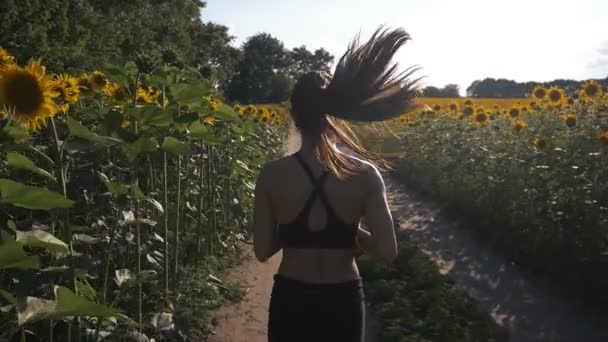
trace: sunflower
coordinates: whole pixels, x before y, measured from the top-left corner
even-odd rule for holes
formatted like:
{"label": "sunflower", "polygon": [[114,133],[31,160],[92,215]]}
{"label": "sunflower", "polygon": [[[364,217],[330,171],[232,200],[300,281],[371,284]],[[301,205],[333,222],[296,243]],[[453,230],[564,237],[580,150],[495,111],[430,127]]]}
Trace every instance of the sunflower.
{"label": "sunflower", "polygon": [[94,84],[93,84],[91,75],[87,74],[84,74],[79,77],[78,78],[78,85],[80,93],[81,93],[87,96],[91,96],[95,94],[95,89]]}
{"label": "sunflower", "polygon": [[233,109],[234,109],[234,111],[238,113],[243,114],[245,113],[245,107],[239,104],[235,105]]}
{"label": "sunflower", "polygon": [[527,113],[529,110],[528,106],[524,105],[520,107],[520,109],[521,113]]}
{"label": "sunflower", "polygon": [[[258,111],[258,115],[262,117],[263,120],[265,118],[268,119],[270,118],[270,112],[268,108],[266,107],[261,107]],[[265,121],[267,121],[266,119]]]}
{"label": "sunflower", "polygon": [[441,106],[438,104],[436,104],[432,107],[433,111],[438,112],[441,110]]}
{"label": "sunflower", "polygon": [[452,102],[448,104],[448,109],[453,112],[457,112],[459,109],[459,107],[457,103],[456,102]]}
{"label": "sunflower", "polygon": [[577,122],[577,116],[574,114],[570,114],[566,116],[564,121],[567,126],[571,128],[576,126]]}
{"label": "sunflower", "polygon": [[473,115],[474,111],[473,107],[472,107],[468,105],[463,108],[462,112],[464,116],[469,116]]}
{"label": "sunflower", "polygon": [[149,104],[155,103],[160,95],[160,93],[149,85],[141,85],[137,90],[137,101],[140,102],[144,103]]}
{"label": "sunflower", "polygon": [[6,50],[2,48],[0,48],[0,70],[9,66],[15,64],[15,60],[13,56]]}
{"label": "sunflower", "polygon": [[601,97],[603,94],[603,90],[601,84],[594,80],[590,80],[586,82],[585,83],[582,88],[580,93],[580,97],[586,99],[590,99],[598,97]]}
{"label": "sunflower", "polygon": [[127,90],[123,87],[116,83],[109,83],[103,88],[107,100],[112,103],[116,103],[123,102],[127,101],[129,97]]}
{"label": "sunflower", "polygon": [[487,123],[489,119],[489,117],[487,113],[483,112],[478,112],[475,116],[474,121],[478,124],[483,125]]}
{"label": "sunflower", "polygon": [[54,76],[54,85],[53,90],[59,94],[59,98],[66,104],[71,104],[77,102],[79,99],[80,92],[78,82],[76,78],[67,74],[60,74]]}
{"label": "sunflower", "polygon": [[573,98],[572,97],[568,97],[566,102],[567,106],[573,106],[575,102]]}
{"label": "sunflower", "polygon": [[253,117],[257,114],[257,108],[253,105],[248,105],[245,109],[245,114],[249,115]]}
{"label": "sunflower", "polygon": [[548,101],[553,105],[559,105],[565,100],[566,96],[566,94],[564,90],[558,87],[552,87],[548,90],[547,97]]}
{"label": "sunflower", "polygon": [[516,133],[518,133],[522,131],[527,125],[523,120],[518,120],[514,122],[513,127],[513,131]]}
{"label": "sunflower", "polygon": [[520,109],[517,107],[512,107],[509,111],[509,116],[512,118],[516,118],[520,116]]}
{"label": "sunflower", "polygon": [[45,73],[45,68],[41,65],[40,61],[30,61],[28,65],[23,68],[16,65],[10,65],[3,70],[0,79],[0,107],[14,115],[14,119],[30,130],[37,130],[46,124],[47,119],[56,115],[60,109],[53,99],[60,94],[53,90],[54,86],[54,82]]}
{"label": "sunflower", "polygon": [[214,124],[216,121],[215,115],[211,114],[202,118],[202,123],[208,125],[214,125]]}
{"label": "sunflower", "polygon": [[105,74],[100,71],[94,71],[92,75],[90,76],[90,80],[92,85],[95,90],[99,90],[105,88],[105,86],[109,83]]}
{"label": "sunflower", "polygon": [[215,97],[211,96],[205,96],[204,99],[208,101],[210,106],[211,106],[212,111],[215,111],[219,109],[222,104],[221,100]]}
{"label": "sunflower", "polygon": [[532,93],[532,97],[539,101],[545,100],[546,97],[548,93],[547,89],[541,86],[536,86],[538,87],[535,87]]}
{"label": "sunflower", "polygon": [[472,100],[468,99],[466,100],[465,100],[463,104],[466,106],[472,106],[473,104]]}

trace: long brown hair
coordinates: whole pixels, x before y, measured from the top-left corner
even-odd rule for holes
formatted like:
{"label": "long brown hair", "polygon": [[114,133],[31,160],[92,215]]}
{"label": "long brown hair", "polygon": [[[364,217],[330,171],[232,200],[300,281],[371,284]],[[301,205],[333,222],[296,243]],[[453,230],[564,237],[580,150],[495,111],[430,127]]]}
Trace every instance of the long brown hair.
{"label": "long brown hair", "polygon": [[293,90],[291,100],[294,123],[302,135],[314,139],[318,157],[324,167],[341,179],[360,172],[360,163],[342,154],[336,149],[335,144],[342,144],[360,156],[373,162],[382,169],[389,166],[382,157],[365,149],[356,138],[346,121],[361,122],[369,122],[385,120],[404,114],[416,107],[415,98],[419,92],[418,85],[419,78],[411,78],[417,67],[411,67],[397,73],[397,64],[392,62],[393,56],[410,38],[409,34],[402,28],[391,30],[380,27],[365,44],[360,44],[358,36],[352,41],[344,55],[340,58],[333,76],[323,72],[310,72],[300,77]]}

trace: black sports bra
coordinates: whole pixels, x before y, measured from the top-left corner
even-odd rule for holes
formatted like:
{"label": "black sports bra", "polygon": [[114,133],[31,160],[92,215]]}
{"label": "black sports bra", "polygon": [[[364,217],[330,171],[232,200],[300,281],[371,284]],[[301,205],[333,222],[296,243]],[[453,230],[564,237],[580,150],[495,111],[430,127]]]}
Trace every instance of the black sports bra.
{"label": "black sports bra", "polygon": [[[278,225],[279,238],[283,247],[302,248],[345,249],[354,248],[356,236],[358,228],[358,224],[349,224],[342,221],[335,213],[332,207],[331,207],[323,190],[323,185],[328,176],[328,172],[324,172],[319,179],[315,179],[313,172],[298,153],[293,155],[301,165],[313,184],[313,190],[301,211],[292,222]],[[317,195],[326,209],[327,217],[326,227],[318,231],[313,231],[309,229],[308,220],[311,209]]]}

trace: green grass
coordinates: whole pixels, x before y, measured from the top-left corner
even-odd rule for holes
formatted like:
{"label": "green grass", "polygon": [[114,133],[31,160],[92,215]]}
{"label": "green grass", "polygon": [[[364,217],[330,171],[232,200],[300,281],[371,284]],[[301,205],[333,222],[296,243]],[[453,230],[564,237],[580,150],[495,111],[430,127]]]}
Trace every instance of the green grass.
{"label": "green grass", "polygon": [[508,341],[508,332],[493,321],[489,314],[479,307],[478,303],[448,277],[441,274],[434,262],[412,243],[406,232],[398,232],[399,252],[398,258],[391,264],[382,263],[365,256],[359,258],[358,262],[364,281],[366,300],[370,303],[375,317],[380,323],[379,341],[388,342],[470,342]]}

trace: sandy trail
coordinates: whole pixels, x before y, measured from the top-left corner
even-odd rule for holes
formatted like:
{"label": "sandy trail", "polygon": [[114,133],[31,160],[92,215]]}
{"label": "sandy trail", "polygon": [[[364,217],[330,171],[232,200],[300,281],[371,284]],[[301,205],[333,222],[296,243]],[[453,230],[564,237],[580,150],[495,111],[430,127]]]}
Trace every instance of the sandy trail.
{"label": "sandy trail", "polygon": [[466,229],[459,223],[444,217],[438,207],[414,196],[403,186],[389,180],[388,189],[391,196],[391,207],[401,215],[400,228],[409,230],[414,241],[435,260],[443,273],[448,275],[484,306],[491,313],[495,320],[509,328],[511,342],[608,342],[608,319],[598,317],[579,303],[561,297],[546,279],[535,277],[523,272],[516,266],[494,250],[491,245],[476,238],[471,229]]}

